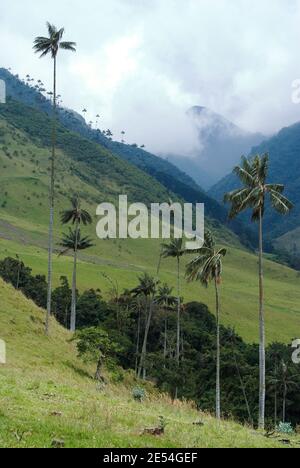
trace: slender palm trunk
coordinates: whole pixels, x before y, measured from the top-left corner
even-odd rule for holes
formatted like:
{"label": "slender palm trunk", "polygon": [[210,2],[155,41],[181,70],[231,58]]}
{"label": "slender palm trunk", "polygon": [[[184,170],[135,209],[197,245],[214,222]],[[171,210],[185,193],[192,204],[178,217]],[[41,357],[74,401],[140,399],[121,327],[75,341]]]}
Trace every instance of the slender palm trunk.
{"label": "slender palm trunk", "polygon": [[[277,428],[277,424],[278,406],[277,388],[277,382],[275,382],[274,397],[274,425],[275,429]],[[275,380],[277,377],[277,362],[275,365]]]}
{"label": "slender palm trunk", "polygon": [[264,307],[264,292],[263,269],[263,229],[262,210],[260,210],[259,219],[259,428],[264,430],[265,422],[265,400],[266,392],[265,371],[266,367],[265,348],[265,330]]}
{"label": "slender palm trunk", "polygon": [[20,261],[18,265],[17,281],[16,287],[17,291],[19,289],[20,279],[20,272],[21,266]]}
{"label": "slender palm trunk", "polygon": [[148,336],[150,328],[152,316],[153,308],[153,302],[150,297],[149,300],[149,308],[146,321],[145,331],[142,350],[141,355],[138,372],[138,378],[141,378],[142,372],[143,371],[144,380],[146,374],[145,363],[147,355],[147,350]]}
{"label": "slender palm trunk", "polygon": [[51,311],[52,285],[52,268],[53,246],[53,237],[54,215],[54,204],[55,176],[55,158],[56,136],[56,57],[54,57],[53,82],[53,109],[52,132],[52,145],[51,168],[50,191],[50,209],[49,226],[48,249],[48,279],[47,302],[47,307],[46,320],[45,331],[48,336],[49,334],[49,330]]}
{"label": "slender palm trunk", "polygon": [[177,334],[176,355],[176,359],[178,367],[180,363],[180,340],[181,320],[181,309],[180,288],[180,260],[178,256],[177,261]]}
{"label": "slender palm trunk", "polygon": [[70,331],[75,333],[76,329],[76,304],[77,274],[77,265],[78,243],[78,235],[79,227],[78,220],[76,224],[76,229],[74,255],[73,275],[72,286],[72,293],[71,310]]}
{"label": "slender palm trunk", "polygon": [[216,416],[217,420],[221,420],[221,407],[220,384],[220,304],[219,287],[217,277],[215,280],[216,302],[216,307],[217,329],[217,351],[216,374]]}
{"label": "slender palm trunk", "polygon": [[[247,396],[246,388],[241,375],[237,360],[236,356],[234,355],[235,364],[239,379],[245,402],[248,414],[249,421],[252,427],[254,426],[249,403]],[[233,351],[234,353],[234,350]]]}
{"label": "slender palm trunk", "polygon": [[164,349],[163,353],[164,359],[164,367],[166,366],[165,363],[167,355],[167,333],[168,323],[167,318],[165,318],[164,325]]}
{"label": "slender palm trunk", "polygon": [[140,307],[139,306],[138,315],[138,320],[137,333],[136,350],[135,368],[135,373],[137,376],[138,372],[138,363],[140,344],[140,337],[141,313]]}
{"label": "slender palm trunk", "polygon": [[277,426],[277,417],[278,411],[277,406],[278,408],[277,397],[277,388],[275,388],[274,403],[274,426],[276,430]]}
{"label": "slender palm trunk", "polygon": [[284,383],[283,400],[283,421],[281,422],[285,423],[286,419],[286,405],[287,391],[287,387],[286,383]]}
{"label": "slender palm trunk", "polygon": [[103,384],[105,384],[104,377],[103,379],[102,373],[103,361],[103,357],[104,356],[100,355],[97,363],[97,367],[95,375],[95,380],[102,383]]}

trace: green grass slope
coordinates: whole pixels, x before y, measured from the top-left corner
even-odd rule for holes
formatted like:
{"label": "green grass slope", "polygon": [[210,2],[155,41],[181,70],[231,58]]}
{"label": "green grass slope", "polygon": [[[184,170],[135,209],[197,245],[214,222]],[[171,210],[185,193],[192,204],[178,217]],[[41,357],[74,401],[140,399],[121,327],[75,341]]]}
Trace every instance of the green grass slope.
{"label": "green grass slope", "polygon": [[[78,281],[79,289],[100,288],[106,298],[110,289],[110,285],[102,274],[108,275],[118,282],[120,290],[124,288],[132,288],[136,286],[139,276],[144,270],[156,276],[158,256],[160,247],[158,241],[137,241],[129,240],[125,242],[103,241],[98,241],[94,251],[85,256],[82,256],[78,266]],[[236,331],[248,342],[258,342],[258,296],[257,273],[257,259],[254,255],[230,246],[224,269],[224,275],[222,287],[222,324],[235,327]],[[275,341],[290,343],[295,338],[300,327],[300,313],[299,309],[300,295],[300,277],[295,271],[270,261],[266,260],[265,268],[266,286],[266,321],[267,339],[269,343]],[[34,273],[45,274],[47,266],[47,253],[44,248],[26,245],[19,237],[19,241],[9,241],[2,239],[0,243],[0,258],[14,256],[17,252],[24,262],[33,268]],[[182,270],[181,278],[182,294],[186,302],[197,300],[207,304],[210,310],[214,311],[214,293],[213,288],[206,289],[195,283],[186,283]],[[58,285],[60,276],[66,275],[71,282],[73,262],[70,257],[54,257],[54,284]],[[161,269],[160,280],[176,287],[176,273],[173,261],[164,261]]]}
{"label": "green grass slope", "polygon": [[[173,404],[168,397],[159,394],[149,386],[146,401],[142,404],[133,401],[131,391],[135,383],[132,375],[119,373],[118,380],[123,382],[116,383],[116,376],[107,374],[108,385],[103,392],[98,391],[92,377],[94,370],[77,359],[74,347],[69,341],[71,335],[52,320],[51,337],[46,337],[43,332],[43,312],[21,294],[0,280],[0,338],[6,340],[7,350],[7,365],[0,365],[0,447],[5,448],[50,448],[54,439],[63,441],[66,448],[81,447],[127,447],[159,447],[163,448],[184,447],[248,447],[282,447],[279,441],[267,439],[262,435],[232,422],[222,422],[219,426],[211,416],[196,411],[192,404],[177,402]],[[156,426],[161,415],[167,420],[166,434],[161,437],[141,435],[144,428]],[[200,420],[204,423],[203,428],[192,424]],[[299,443],[295,437],[292,442],[294,447]]]}

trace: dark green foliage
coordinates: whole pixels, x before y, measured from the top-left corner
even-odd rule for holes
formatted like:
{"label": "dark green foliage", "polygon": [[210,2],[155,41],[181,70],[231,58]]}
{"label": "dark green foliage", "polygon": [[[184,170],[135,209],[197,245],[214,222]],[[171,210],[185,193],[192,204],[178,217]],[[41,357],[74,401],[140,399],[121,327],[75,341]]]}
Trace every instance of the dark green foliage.
{"label": "dark green foliage", "polygon": [[103,323],[108,315],[109,311],[109,308],[106,302],[102,299],[100,291],[96,291],[91,289],[79,295],[77,303],[77,327],[82,328],[88,326],[92,326],[96,327]]}
{"label": "dark green foliage", "polygon": [[13,285],[17,289],[21,290],[25,296],[33,300],[39,307],[46,307],[47,285],[45,277],[40,275],[33,276],[31,268],[26,267],[20,259],[9,258],[0,261],[0,276],[5,281]]}
{"label": "dark green foliage", "polygon": [[52,307],[53,313],[56,318],[65,328],[69,328],[71,305],[72,291],[69,285],[68,281],[66,277],[60,277],[61,285],[52,292]]}

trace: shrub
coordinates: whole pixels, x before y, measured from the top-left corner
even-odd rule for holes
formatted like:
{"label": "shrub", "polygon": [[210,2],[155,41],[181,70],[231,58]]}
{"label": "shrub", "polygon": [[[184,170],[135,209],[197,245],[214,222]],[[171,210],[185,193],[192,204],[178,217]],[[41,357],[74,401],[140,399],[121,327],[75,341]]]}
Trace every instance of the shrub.
{"label": "shrub", "polygon": [[144,389],[140,387],[137,387],[133,389],[132,394],[134,400],[140,403],[145,399],[146,395],[146,394]]}
{"label": "shrub", "polygon": [[293,428],[291,424],[292,423],[286,423],[280,422],[280,423],[277,428],[277,430],[279,433],[286,434],[293,434],[294,432]]}

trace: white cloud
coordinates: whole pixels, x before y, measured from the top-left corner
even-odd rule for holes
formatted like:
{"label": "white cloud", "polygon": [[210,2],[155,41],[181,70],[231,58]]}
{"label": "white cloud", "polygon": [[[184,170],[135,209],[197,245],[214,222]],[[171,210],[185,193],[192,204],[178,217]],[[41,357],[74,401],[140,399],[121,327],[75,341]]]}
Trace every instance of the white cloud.
{"label": "white cloud", "polygon": [[269,133],[300,119],[300,107],[291,102],[291,84],[300,74],[299,44],[300,40],[300,0],[294,0],[173,0],[88,0],[84,2],[77,0],[53,0],[49,18],[41,1],[35,0],[21,2],[1,1],[0,33],[2,64],[22,75],[29,73],[51,85],[50,62],[45,58],[43,64],[32,52],[33,37],[44,33],[46,19],[66,28],[66,39],[78,41],[77,55],[63,53],[59,60],[59,89],[66,105],[81,111],[85,106],[89,112],[88,118],[93,120],[97,112],[102,116],[102,126],[112,128],[117,135],[125,128],[128,142],[145,143],[151,151],[190,153],[196,144],[196,136],[184,112],[192,105],[207,106],[248,130]]}

